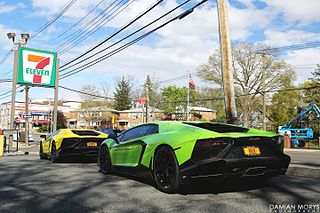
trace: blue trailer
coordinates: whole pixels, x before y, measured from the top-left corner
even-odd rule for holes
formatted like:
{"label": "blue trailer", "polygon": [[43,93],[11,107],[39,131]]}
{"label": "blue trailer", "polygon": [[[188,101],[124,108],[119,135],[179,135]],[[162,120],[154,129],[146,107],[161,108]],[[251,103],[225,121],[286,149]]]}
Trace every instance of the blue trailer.
{"label": "blue trailer", "polygon": [[308,113],[313,110],[316,113],[317,117],[320,117],[320,111],[319,107],[315,104],[313,104],[301,112],[287,123],[282,126],[279,126],[278,131],[279,134],[282,135],[286,134],[290,135],[291,140],[295,146],[302,147],[304,147],[305,143],[306,140],[311,139],[314,137],[312,128],[294,128],[291,126],[303,118]]}

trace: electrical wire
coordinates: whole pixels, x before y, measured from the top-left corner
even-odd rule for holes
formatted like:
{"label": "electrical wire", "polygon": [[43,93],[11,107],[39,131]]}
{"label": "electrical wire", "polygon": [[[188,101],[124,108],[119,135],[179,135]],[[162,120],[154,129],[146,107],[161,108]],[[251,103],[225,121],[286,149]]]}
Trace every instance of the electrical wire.
{"label": "electrical wire", "polygon": [[64,36],[70,32],[71,32],[72,29],[78,25],[92,13],[93,13],[95,9],[99,7],[104,1],[105,1],[107,0],[102,0],[97,4],[89,11],[79,20],[70,27],[68,28],[57,36],[57,37],[52,40],[53,41],[55,41],[63,36]]}
{"label": "electrical wire", "polygon": [[143,39],[148,36],[172,22],[176,20],[179,20],[185,17],[191,13],[192,13],[195,8],[201,5],[207,1],[209,0],[203,0],[191,8],[182,13],[166,22],[157,27],[150,31],[133,40],[118,48],[96,59],[95,59],[88,63],[66,73],[62,74],[60,78],[58,79],[62,79],[70,76],[80,72],[110,57],[118,53],[132,45]]}
{"label": "electrical wire", "polygon": [[106,99],[111,100],[113,100],[113,98],[104,96],[97,95],[89,93],[74,89],[63,86],[59,86],[60,88],[73,92],[81,94],[88,95],[94,97]]}
{"label": "electrical wire", "polygon": [[[92,34],[98,30],[114,18],[121,12],[124,10],[122,9],[121,11],[121,8],[126,4],[122,5],[120,4],[124,3],[128,0],[122,0],[119,2],[112,8],[111,9],[112,3],[105,11],[101,13],[102,15],[100,18],[96,19],[92,19],[93,22],[91,22],[83,28],[81,30],[81,28],[76,32],[74,34],[71,38],[58,48],[57,52],[61,54],[63,54],[82,42]],[[134,1],[136,0],[131,0],[131,4]],[[128,5],[124,7],[124,9],[128,7]],[[72,42],[76,42],[73,45]],[[108,12],[109,8],[111,8]]]}
{"label": "electrical wire", "polygon": [[71,2],[70,0],[68,4],[67,2],[67,5],[58,12],[55,17],[48,22],[46,24],[39,28],[39,30],[31,36],[30,36],[29,40],[35,37],[41,33],[43,31],[50,26],[55,22],[70,9],[70,7],[78,0],[71,0]]}
{"label": "electrical wire", "polygon": [[69,51],[69,50],[73,48],[88,38],[88,37],[96,32],[106,25],[109,22],[115,18],[121,13],[129,7],[135,0],[131,0],[127,5],[120,10],[117,10],[110,14],[110,19],[107,19],[96,27],[91,31],[86,34],[82,37],[77,40],[75,44],[74,44],[70,47],[62,51],[61,54],[63,54]]}
{"label": "electrical wire", "polygon": [[83,59],[72,65],[68,66],[71,63],[77,60],[91,52],[118,34],[122,31],[129,27],[132,24],[138,20],[149,12],[159,4],[163,1],[159,1],[154,5],[150,7],[144,12],[139,15],[134,19],[116,32],[92,48],[88,51],[69,62],[63,65],[61,71],[63,71],[70,68],[75,66],[93,57],[98,55],[103,52],[120,43],[130,37],[145,29],[146,28],[155,23],[166,16],[170,14],[190,1],[191,0],[188,0],[179,5],[173,9],[144,26],[130,34],[121,39],[105,48]]}
{"label": "electrical wire", "polygon": [[[147,10],[143,12],[136,17],[128,23],[115,32],[111,35],[102,41],[98,44],[93,47],[89,50],[65,64],[60,67],[61,71],[65,70],[65,69],[70,68],[74,66],[79,64],[85,60],[89,59],[91,57],[95,55],[90,56],[71,66],[67,67],[65,66],[67,66],[93,51],[108,41],[121,32],[130,26],[153,9],[163,1],[164,0],[161,0],[153,4],[146,9]],[[98,54],[110,47],[110,46],[103,50],[96,53],[97,54]],[[132,33],[128,36],[124,38],[128,38],[129,36],[135,34],[133,33]],[[121,39],[120,42],[124,40],[125,39]],[[119,40],[118,42],[115,43],[119,43]],[[191,0],[187,0],[189,1]],[[63,67],[64,69],[62,69]]]}

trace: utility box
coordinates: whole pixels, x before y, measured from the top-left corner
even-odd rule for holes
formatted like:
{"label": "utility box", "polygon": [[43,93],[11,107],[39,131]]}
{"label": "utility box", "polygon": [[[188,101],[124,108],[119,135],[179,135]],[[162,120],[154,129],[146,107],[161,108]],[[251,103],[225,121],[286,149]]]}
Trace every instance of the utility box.
{"label": "utility box", "polygon": [[2,157],[4,153],[4,135],[0,135],[0,157]]}

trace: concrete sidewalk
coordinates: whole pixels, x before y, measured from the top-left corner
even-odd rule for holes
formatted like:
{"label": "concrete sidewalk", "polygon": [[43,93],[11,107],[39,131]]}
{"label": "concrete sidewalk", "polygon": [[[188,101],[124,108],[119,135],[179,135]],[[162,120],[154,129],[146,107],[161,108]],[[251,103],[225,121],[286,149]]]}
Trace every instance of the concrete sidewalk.
{"label": "concrete sidewalk", "polygon": [[[13,156],[30,155],[39,155],[39,144],[36,142],[30,142],[30,145],[28,146],[23,142],[19,142],[18,149],[18,151],[8,152],[10,153],[4,153],[4,156]],[[15,147],[14,148],[15,150]]]}
{"label": "concrete sidewalk", "polygon": [[297,176],[311,178],[320,179],[320,150],[308,149],[285,149],[283,152],[291,157],[291,162],[287,171],[287,174]]}

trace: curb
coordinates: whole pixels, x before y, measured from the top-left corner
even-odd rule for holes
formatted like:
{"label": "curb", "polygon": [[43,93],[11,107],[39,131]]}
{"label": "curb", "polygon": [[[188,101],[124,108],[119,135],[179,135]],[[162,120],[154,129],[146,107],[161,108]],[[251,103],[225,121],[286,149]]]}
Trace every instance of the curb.
{"label": "curb", "polygon": [[320,154],[320,150],[318,149],[298,149],[288,148],[284,148],[284,153],[289,152],[307,152],[305,153],[312,152],[319,152]]}
{"label": "curb", "polygon": [[288,169],[286,174],[289,175],[303,177],[316,179],[320,179],[320,167],[316,167],[301,165],[297,164],[295,165],[290,165]]}
{"label": "curb", "polygon": [[26,156],[24,155],[36,156],[40,154],[37,152],[27,152],[27,151],[25,152],[20,151],[16,152],[4,153],[3,157],[4,155],[4,157],[9,156]]}

